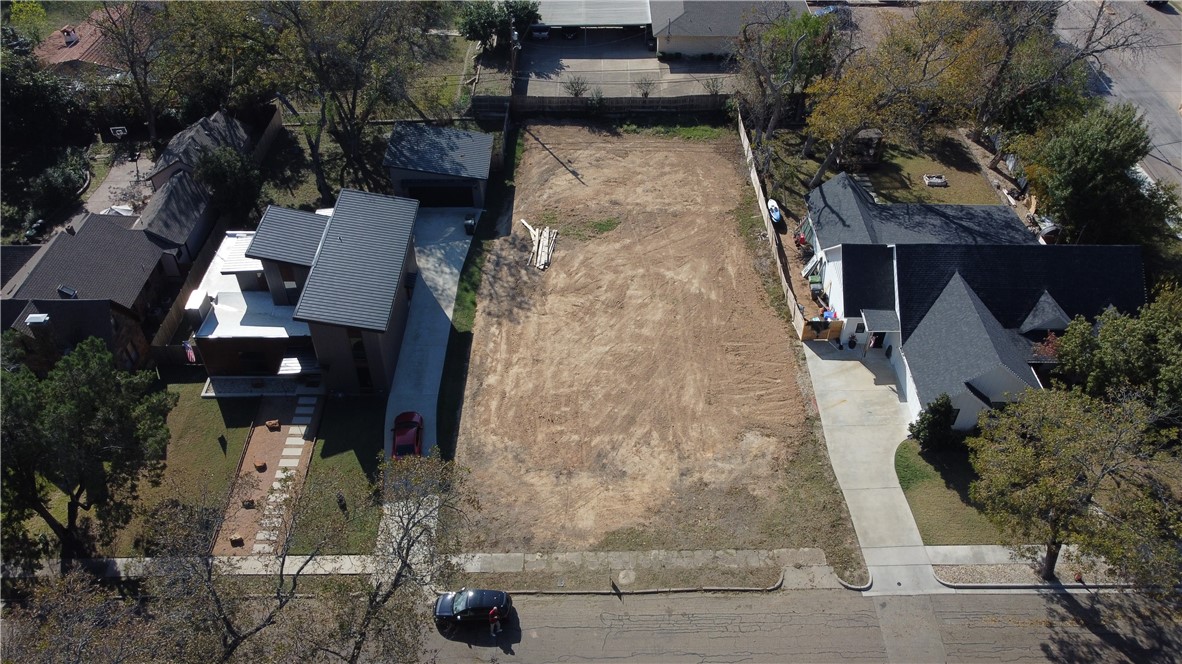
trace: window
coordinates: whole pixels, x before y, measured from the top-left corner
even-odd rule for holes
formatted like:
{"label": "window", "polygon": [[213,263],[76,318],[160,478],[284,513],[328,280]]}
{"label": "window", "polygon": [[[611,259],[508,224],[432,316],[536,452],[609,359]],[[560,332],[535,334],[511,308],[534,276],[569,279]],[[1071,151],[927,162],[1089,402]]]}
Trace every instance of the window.
{"label": "window", "polygon": [[854,333],[857,334],[863,334],[866,330],[865,324],[863,322],[859,322],[856,326]]}

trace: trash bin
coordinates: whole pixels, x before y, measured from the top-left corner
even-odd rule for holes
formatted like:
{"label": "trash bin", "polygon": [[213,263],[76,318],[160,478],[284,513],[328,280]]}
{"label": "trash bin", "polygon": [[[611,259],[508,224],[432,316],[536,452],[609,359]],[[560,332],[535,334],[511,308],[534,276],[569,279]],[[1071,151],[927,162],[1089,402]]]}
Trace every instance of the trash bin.
{"label": "trash bin", "polygon": [[467,235],[474,235],[476,224],[476,220],[474,215],[468,215],[464,221],[464,228]]}

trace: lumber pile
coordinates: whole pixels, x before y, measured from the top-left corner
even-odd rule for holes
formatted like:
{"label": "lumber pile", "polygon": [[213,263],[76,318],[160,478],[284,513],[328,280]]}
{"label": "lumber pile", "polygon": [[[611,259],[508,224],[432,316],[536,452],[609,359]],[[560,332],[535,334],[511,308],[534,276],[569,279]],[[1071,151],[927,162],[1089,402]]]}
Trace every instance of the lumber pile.
{"label": "lumber pile", "polygon": [[547,226],[539,230],[534,228],[523,219],[519,220],[529,231],[532,241],[532,248],[528,264],[544,270],[549,267],[554,248],[558,235],[558,231]]}

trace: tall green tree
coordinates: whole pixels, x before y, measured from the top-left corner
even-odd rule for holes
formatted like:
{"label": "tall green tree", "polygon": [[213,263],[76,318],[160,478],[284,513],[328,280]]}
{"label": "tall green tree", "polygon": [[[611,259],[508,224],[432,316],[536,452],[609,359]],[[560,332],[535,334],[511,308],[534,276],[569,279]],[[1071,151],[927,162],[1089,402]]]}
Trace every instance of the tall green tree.
{"label": "tall green tree", "polygon": [[[3,373],[0,456],[4,479],[0,492],[4,502],[3,519],[6,532],[21,533],[24,521],[34,514],[44,521],[58,541],[64,567],[69,560],[93,554],[93,540],[82,517],[89,514],[97,524],[99,541],[109,541],[117,530],[130,520],[145,473],[150,480],[170,438],[165,418],[176,402],[176,396],[154,388],[154,376],[148,372],[130,373],[116,369],[114,359],[101,340],[90,337],[61,359],[42,381],[25,367]],[[51,508],[56,491],[66,496],[64,519]]]}
{"label": "tall green tree", "polygon": [[1182,580],[1182,505],[1162,477],[1175,470],[1179,459],[1153,424],[1157,414],[1135,398],[1109,403],[1075,391],[1028,389],[1018,401],[998,410],[985,411],[980,418],[980,435],[967,440],[973,465],[980,478],[970,486],[970,494],[993,522],[1022,544],[1041,543],[1044,549],[1040,573],[1044,579],[1053,580],[1062,546],[1073,544],[1084,554],[1103,557],[1117,573],[1140,585],[1170,588]]}
{"label": "tall green tree", "polygon": [[1055,376],[1073,387],[1078,387],[1091,396],[1101,398],[1132,392],[1143,394],[1159,411],[1182,415],[1182,364],[1182,290],[1171,284],[1164,287],[1135,315],[1110,309],[1101,314],[1094,326],[1081,317],[1072,321],[1057,343]]}
{"label": "tall green tree", "polygon": [[1023,161],[1023,168],[1042,210],[1054,215],[1070,241],[1090,243],[1123,243],[1154,240],[1167,227],[1167,216],[1170,212],[1171,191],[1147,189],[1131,170],[1149,151],[1151,142],[1145,121],[1133,104],[1097,106],[1081,117],[1050,131],[1047,138],[1020,141],[1016,148]]}
{"label": "tall green tree", "polygon": [[479,42],[483,49],[488,49],[493,43],[508,44],[513,30],[517,31],[520,39],[529,26],[541,20],[538,2],[529,0],[473,0],[461,3],[457,18],[457,26],[461,35],[467,40]]}
{"label": "tall green tree", "polygon": [[195,174],[198,180],[209,187],[212,192],[211,201],[221,212],[239,216],[244,215],[258,204],[262,183],[262,178],[259,170],[249,156],[243,154],[233,147],[223,146],[208,152],[201,157],[196,165]]}

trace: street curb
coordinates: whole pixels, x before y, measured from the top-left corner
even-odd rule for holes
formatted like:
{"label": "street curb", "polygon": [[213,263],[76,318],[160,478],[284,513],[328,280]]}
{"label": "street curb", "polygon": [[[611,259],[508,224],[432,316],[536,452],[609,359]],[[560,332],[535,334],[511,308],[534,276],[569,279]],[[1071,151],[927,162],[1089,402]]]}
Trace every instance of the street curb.
{"label": "street curb", "polygon": [[628,590],[508,590],[511,595],[561,595],[612,596],[635,595],[678,594],[704,592],[732,593],[741,592],[758,592],[763,593],[779,591],[784,584],[785,576],[782,570],[778,581],[773,585],[766,587],[715,587],[707,586],[693,587]]}
{"label": "street curb", "polygon": [[1132,584],[1094,584],[1076,583],[1066,584],[1062,583],[1052,584],[1015,584],[993,583],[959,583],[946,581],[933,573],[935,580],[942,585],[949,588],[959,590],[1035,590],[1056,593],[1083,590],[1109,590],[1118,589],[1127,590],[1137,588]]}

